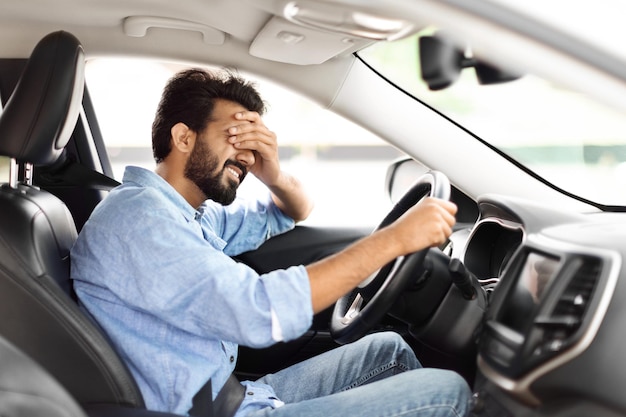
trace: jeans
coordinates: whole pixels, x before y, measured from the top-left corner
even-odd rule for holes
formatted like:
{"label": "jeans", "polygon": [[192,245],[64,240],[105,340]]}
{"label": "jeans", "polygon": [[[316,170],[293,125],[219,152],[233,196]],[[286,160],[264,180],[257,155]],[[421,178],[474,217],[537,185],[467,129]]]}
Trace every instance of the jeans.
{"label": "jeans", "polygon": [[275,409],[267,408],[250,413],[245,417],[290,417],[305,416],[309,417],[352,416],[362,417],[381,416],[460,417],[469,415],[471,393],[467,384],[461,376],[451,371],[439,369],[422,368],[411,349],[399,335],[390,332],[370,334],[356,342],[338,348],[260,379],[260,381],[270,385],[285,405]]}

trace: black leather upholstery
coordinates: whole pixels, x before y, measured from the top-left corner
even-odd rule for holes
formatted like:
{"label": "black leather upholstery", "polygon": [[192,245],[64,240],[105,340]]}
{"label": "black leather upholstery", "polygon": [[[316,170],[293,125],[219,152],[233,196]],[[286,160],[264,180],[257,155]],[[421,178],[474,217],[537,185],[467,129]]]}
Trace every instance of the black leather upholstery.
{"label": "black leather upholstery", "polygon": [[79,115],[84,86],[84,70],[85,62],[83,48],[73,35],[63,31],[50,34],[41,40],[35,48],[13,93],[7,103],[0,119],[0,154],[37,165],[51,164],[56,160],[69,140]]}
{"label": "black leather upholstery", "polygon": [[[143,399],[132,376],[99,328],[80,310],[73,299],[69,274],[69,251],[77,236],[75,224],[65,204],[52,194],[32,186],[20,185],[15,189],[4,183],[0,189],[0,335],[6,339],[46,369],[83,406],[91,404],[116,404],[143,409]],[[57,159],[68,140],[77,121],[84,84],[84,58],[81,45],[73,35],[60,31],[46,36],[35,48],[15,90],[0,117],[0,154],[37,165],[50,164]]]}
{"label": "black leather upholstery", "polygon": [[178,417],[174,414],[151,411],[139,408],[131,408],[108,405],[96,405],[87,408],[87,415],[83,409],[69,394],[47,371],[25,354],[0,336],[0,416],[5,417],[126,417]]}
{"label": "black leather upholstery", "polygon": [[41,367],[5,340],[0,338],[0,394],[0,415],[4,417],[29,416],[64,417],[85,417],[84,413],[80,407],[62,387]]}

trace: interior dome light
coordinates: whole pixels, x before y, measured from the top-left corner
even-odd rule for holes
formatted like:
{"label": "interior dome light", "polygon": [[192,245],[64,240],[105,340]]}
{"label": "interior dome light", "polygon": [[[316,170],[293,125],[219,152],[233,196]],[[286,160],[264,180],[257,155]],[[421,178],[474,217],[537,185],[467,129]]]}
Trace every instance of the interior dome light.
{"label": "interior dome light", "polygon": [[377,16],[364,12],[341,9],[317,2],[294,1],[286,4],[283,10],[284,17],[291,22],[299,25],[331,32],[340,33],[361,38],[377,40],[393,40],[408,35],[414,28],[413,24],[404,20]]}

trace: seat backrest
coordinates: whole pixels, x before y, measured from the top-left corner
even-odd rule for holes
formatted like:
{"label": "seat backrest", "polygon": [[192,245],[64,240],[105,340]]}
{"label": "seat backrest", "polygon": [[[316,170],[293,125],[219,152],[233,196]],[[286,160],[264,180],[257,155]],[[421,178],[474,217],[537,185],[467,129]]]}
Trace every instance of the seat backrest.
{"label": "seat backrest", "polygon": [[68,393],[39,365],[0,336],[0,414],[4,417],[31,416],[64,417],[87,417],[82,409]]}
{"label": "seat backrest", "polygon": [[[77,236],[76,228],[71,215],[64,203],[53,195],[28,184],[18,183],[13,179],[0,187],[0,335],[42,366],[81,404],[115,404],[143,408],[143,399],[133,377],[96,324],[81,310],[72,297],[70,274],[69,252]],[[33,50],[20,79],[0,116],[0,155],[11,157],[17,166],[44,166],[54,163],[67,143],[78,119],[84,85],[84,52],[78,40],[68,32],[58,31],[45,36]]]}

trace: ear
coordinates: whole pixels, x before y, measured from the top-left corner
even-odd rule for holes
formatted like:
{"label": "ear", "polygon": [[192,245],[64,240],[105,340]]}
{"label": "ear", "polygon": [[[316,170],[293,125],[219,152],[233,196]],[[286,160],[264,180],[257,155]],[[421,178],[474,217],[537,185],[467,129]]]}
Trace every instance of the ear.
{"label": "ear", "polygon": [[185,123],[180,122],[171,127],[171,135],[172,147],[182,153],[190,153],[193,148],[195,143],[196,135]]}

